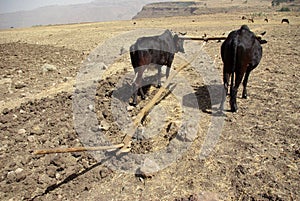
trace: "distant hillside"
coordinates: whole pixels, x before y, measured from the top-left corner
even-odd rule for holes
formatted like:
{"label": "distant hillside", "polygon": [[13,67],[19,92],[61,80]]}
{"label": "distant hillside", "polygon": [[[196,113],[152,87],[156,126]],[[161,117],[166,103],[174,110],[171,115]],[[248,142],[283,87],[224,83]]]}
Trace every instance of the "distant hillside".
{"label": "distant hillside", "polygon": [[127,20],[132,18],[142,7],[148,3],[166,1],[164,0],[100,0],[96,0],[90,3],[73,5],[59,6],[59,5],[43,7],[29,11],[24,11],[16,12],[12,13],[0,14],[0,29],[3,29],[13,27],[27,27],[40,25],[59,24],[77,23],[86,22],[108,21],[119,20]]}
{"label": "distant hillside", "polygon": [[[171,17],[169,16],[184,16],[206,14],[220,13],[237,12],[258,12],[270,10],[278,10],[278,7],[272,5],[272,0],[238,0],[200,0],[190,1],[182,0],[180,1],[172,1],[168,2],[152,3],[145,5],[142,9],[133,19],[144,18]],[[274,1],[289,1],[290,3],[283,5],[288,7],[294,11],[299,11],[299,0],[292,1],[288,0],[273,0]]]}
{"label": "distant hillside", "polygon": [[142,18],[146,18],[153,17],[151,18],[159,17],[178,16],[178,15],[183,16],[192,15],[202,6],[204,6],[204,3],[191,1],[190,2],[186,1],[184,2],[167,2],[161,3],[163,2],[157,3],[152,3],[145,6],[142,9],[137,15],[133,17],[133,19]]}

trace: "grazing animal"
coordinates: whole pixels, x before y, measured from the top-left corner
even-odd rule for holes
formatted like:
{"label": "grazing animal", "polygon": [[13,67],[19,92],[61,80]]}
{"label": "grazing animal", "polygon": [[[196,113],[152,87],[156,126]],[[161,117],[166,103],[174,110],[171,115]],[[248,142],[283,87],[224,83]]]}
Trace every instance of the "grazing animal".
{"label": "grazing animal", "polygon": [[136,42],[130,47],[130,54],[131,62],[135,72],[135,78],[133,82],[133,92],[134,90],[133,98],[133,105],[137,105],[137,93],[139,89],[142,99],[146,99],[144,93],[142,89],[142,78],[144,70],[151,64],[155,64],[158,68],[158,82],[157,86],[160,87],[161,85],[161,66],[166,65],[167,67],[166,72],[166,76],[168,79],[170,70],[174,57],[175,53],[180,52],[184,53],[183,43],[183,39],[176,34],[173,34],[171,31],[167,30],[162,34],[157,36],[145,37],[138,38]]}
{"label": "grazing animal", "polygon": [[242,16],[242,20],[245,20],[248,19],[244,16]]}
{"label": "grazing animal", "polygon": [[263,20],[268,23],[268,19],[266,18]]}
{"label": "grazing animal", "polygon": [[261,42],[249,28],[247,25],[244,25],[239,29],[231,32],[223,43],[221,47],[221,55],[224,66],[223,67],[223,72],[224,92],[220,108],[223,110],[226,97],[228,90],[230,76],[231,76],[230,97],[230,105],[232,113],[238,110],[236,100],[238,88],[245,74],[245,77],[243,81],[243,90],[242,97],[247,99],[247,84],[250,72],[257,67],[262,57],[262,50],[261,43],[266,43],[265,39]]}
{"label": "grazing animal", "polygon": [[281,23],[284,23],[285,22],[289,24],[289,20],[285,18],[283,19],[282,19]]}
{"label": "grazing animal", "polygon": [[250,22],[254,23],[254,19],[252,18],[248,18],[248,22]]}

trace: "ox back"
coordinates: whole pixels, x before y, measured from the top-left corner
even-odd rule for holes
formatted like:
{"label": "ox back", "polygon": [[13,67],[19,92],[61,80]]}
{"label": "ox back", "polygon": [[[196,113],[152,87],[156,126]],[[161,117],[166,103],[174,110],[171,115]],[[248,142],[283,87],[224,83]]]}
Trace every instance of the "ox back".
{"label": "ox back", "polygon": [[285,18],[286,19],[282,19],[281,23],[285,23],[284,22],[288,24],[289,24],[289,20]]}
{"label": "ox back", "polygon": [[245,74],[245,77],[243,81],[243,90],[242,97],[247,99],[247,84],[250,72],[257,67],[262,57],[262,48],[260,42],[256,37],[254,33],[249,30],[248,26],[244,25],[238,30],[232,31],[227,38],[223,43],[221,47],[221,55],[224,66],[223,67],[223,72],[224,92],[220,108],[223,110],[227,92],[228,92],[229,80],[231,76],[230,97],[230,106],[232,112],[236,112],[238,108],[237,105],[236,100],[238,88]]}
{"label": "ox back", "polygon": [[139,89],[142,99],[146,99],[144,93],[142,89],[142,79],[143,73],[147,67],[151,64],[155,64],[158,69],[158,81],[157,86],[160,87],[161,85],[161,66],[166,65],[167,67],[166,73],[166,77],[168,78],[170,70],[174,57],[175,53],[179,52],[184,52],[183,43],[183,39],[179,39],[178,35],[173,35],[168,29],[162,34],[157,36],[145,37],[138,38],[135,44],[130,47],[130,56],[132,65],[134,69],[135,74],[135,78],[133,82],[133,105],[137,105],[137,92]]}

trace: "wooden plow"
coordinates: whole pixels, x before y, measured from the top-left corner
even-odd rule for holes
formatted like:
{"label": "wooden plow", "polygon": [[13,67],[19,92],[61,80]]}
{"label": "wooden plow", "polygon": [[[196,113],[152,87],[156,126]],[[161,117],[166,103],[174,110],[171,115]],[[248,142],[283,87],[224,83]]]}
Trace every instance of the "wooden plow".
{"label": "wooden plow", "polygon": [[[37,150],[33,153],[39,155],[43,154],[64,153],[74,152],[93,151],[99,151],[104,150],[111,151],[119,149],[117,152],[117,155],[123,153],[129,152],[131,150],[132,136],[128,134],[123,138],[123,139],[122,143],[114,145],[109,146],[89,147],[84,147],[62,148],[51,149]],[[166,91],[168,86],[174,77],[182,70],[187,67],[190,63],[196,59],[196,57],[194,57],[191,61],[187,62],[181,66],[172,74],[169,77],[164,84],[155,95],[152,100],[150,100],[148,104],[142,109],[136,117],[134,121],[134,125],[133,134],[141,122],[145,115],[147,115],[149,112],[160,99],[162,94]],[[185,40],[194,40],[207,42],[210,41],[216,41],[224,40],[228,37],[190,37],[184,36],[186,37],[178,37]],[[257,40],[264,41],[261,36],[256,36]]]}
{"label": "wooden plow", "polygon": [[[87,147],[83,147],[63,148],[45,149],[39,150],[35,150],[32,154],[41,155],[45,154],[62,153],[78,152],[89,151],[99,151],[103,150],[112,151],[119,149],[116,153],[117,155],[131,151],[132,135],[128,134],[123,138],[123,139],[122,143],[114,145],[109,146]],[[176,69],[176,71],[170,75],[164,84],[158,91],[155,95],[147,104],[138,114],[134,120],[133,125],[134,123],[134,128],[132,129],[133,133],[132,132],[133,135],[139,125],[142,121],[143,119],[160,99],[162,95],[167,89],[168,86],[171,82],[174,77],[182,70],[188,66],[196,59],[196,56],[191,59],[191,61],[187,62]]]}

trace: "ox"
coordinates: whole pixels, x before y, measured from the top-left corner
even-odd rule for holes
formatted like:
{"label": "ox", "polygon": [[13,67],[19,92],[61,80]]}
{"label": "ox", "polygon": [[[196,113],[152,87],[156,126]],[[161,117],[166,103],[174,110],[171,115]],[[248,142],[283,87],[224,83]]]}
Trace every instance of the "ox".
{"label": "ox", "polygon": [[183,39],[179,38],[178,34],[172,34],[172,31],[167,30],[162,34],[157,36],[145,37],[138,38],[136,42],[130,47],[130,56],[132,65],[135,73],[135,77],[132,85],[133,87],[133,105],[137,105],[137,93],[139,89],[142,99],[146,99],[142,87],[142,79],[143,73],[147,67],[151,64],[155,64],[158,69],[158,81],[157,86],[160,87],[161,85],[161,66],[166,65],[167,67],[166,72],[166,76],[168,79],[170,70],[174,57],[175,53],[180,52],[184,53],[183,43]]}
{"label": "ox", "polygon": [[248,18],[248,22],[250,22],[254,23],[254,19],[252,18]]}
{"label": "ox", "polygon": [[223,72],[224,92],[220,108],[223,110],[226,97],[228,90],[230,76],[231,76],[230,97],[230,105],[232,113],[238,110],[236,100],[238,88],[245,74],[245,77],[243,81],[243,89],[242,98],[247,98],[247,92],[246,88],[250,72],[257,67],[262,57],[262,49],[261,44],[266,43],[266,40],[261,40],[256,37],[254,33],[250,31],[247,25],[243,25],[239,30],[232,31],[227,38],[223,43],[221,47],[221,55],[224,66],[223,68]]}
{"label": "ox", "polygon": [[284,22],[288,24],[289,24],[289,20],[285,18],[283,19],[282,19],[281,23],[285,23]]}

